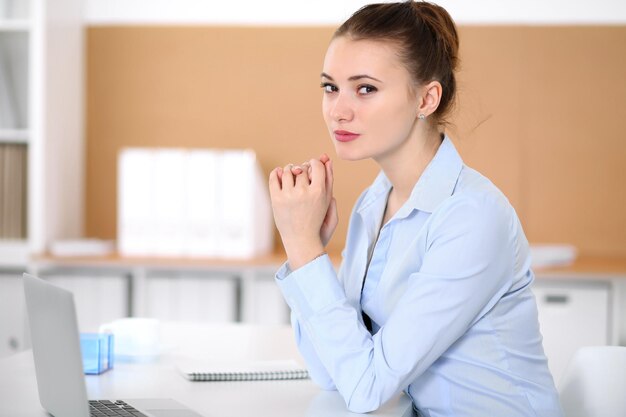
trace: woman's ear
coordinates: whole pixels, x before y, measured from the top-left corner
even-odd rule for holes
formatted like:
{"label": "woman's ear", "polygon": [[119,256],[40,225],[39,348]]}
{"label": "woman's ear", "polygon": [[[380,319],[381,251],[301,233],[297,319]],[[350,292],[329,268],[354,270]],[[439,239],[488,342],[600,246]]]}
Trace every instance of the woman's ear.
{"label": "woman's ear", "polygon": [[439,81],[432,81],[431,82],[421,87],[420,92],[420,104],[417,110],[417,117],[422,119],[434,113],[437,109],[441,100],[442,91],[442,87]]}

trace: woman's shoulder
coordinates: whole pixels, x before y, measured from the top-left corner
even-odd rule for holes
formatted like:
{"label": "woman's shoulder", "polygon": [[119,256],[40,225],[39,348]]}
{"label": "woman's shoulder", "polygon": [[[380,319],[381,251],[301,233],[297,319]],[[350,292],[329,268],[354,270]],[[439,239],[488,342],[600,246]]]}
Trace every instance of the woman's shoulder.
{"label": "woman's shoulder", "polygon": [[480,218],[488,217],[495,221],[499,218],[508,223],[512,220],[517,218],[515,211],[508,199],[501,190],[486,177],[474,169],[464,165],[458,179],[457,183],[451,196],[444,201],[436,211],[439,214],[449,214],[462,215],[468,222]]}
{"label": "woman's shoulder", "polygon": [[464,165],[455,188],[452,196],[461,199],[471,200],[485,204],[492,204],[496,203],[501,204],[506,207],[511,207],[509,200],[501,190],[488,178],[473,168]]}
{"label": "woman's shoulder", "polygon": [[477,246],[483,248],[486,252],[490,246],[496,256],[509,256],[516,268],[525,271],[529,268],[528,243],[519,218],[515,210],[503,192],[485,176],[471,168],[464,166],[452,195],[441,203],[429,220],[429,228],[426,234],[429,244],[437,240],[442,241],[452,241],[451,236],[462,239],[470,246]]}

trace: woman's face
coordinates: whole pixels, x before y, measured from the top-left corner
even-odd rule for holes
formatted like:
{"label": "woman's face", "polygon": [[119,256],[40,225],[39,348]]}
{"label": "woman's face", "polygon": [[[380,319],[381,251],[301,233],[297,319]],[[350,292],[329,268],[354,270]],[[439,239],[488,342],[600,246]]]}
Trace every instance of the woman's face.
{"label": "woman's face", "polygon": [[331,42],[325,57],[322,74],[323,100],[323,115],[338,156],[347,160],[356,160],[372,158],[380,162],[393,156],[412,135],[416,122],[419,102],[412,87],[413,82],[409,73],[397,55],[396,46],[389,42],[368,40],[352,40],[346,37],[338,37]]}

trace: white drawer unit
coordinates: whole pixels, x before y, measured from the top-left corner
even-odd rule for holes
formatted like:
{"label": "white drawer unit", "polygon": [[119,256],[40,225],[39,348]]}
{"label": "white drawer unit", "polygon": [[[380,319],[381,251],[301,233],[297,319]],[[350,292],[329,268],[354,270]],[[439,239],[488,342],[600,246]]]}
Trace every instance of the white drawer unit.
{"label": "white drawer unit", "polygon": [[236,280],[226,276],[185,272],[173,272],[169,273],[161,273],[149,276],[146,281],[146,305],[142,309],[145,316],[167,321],[184,321],[191,322],[224,323],[236,321],[238,312],[237,308],[238,284]]}
{"label": "white drawer unit", "polygon": [[17,273],[4,272],[0,272],[0,358],[9,355],[25,348],[27,343],[24,332],[26,316],[25,313],[25,304],[21,279],[21,274]]}
{"label": "white drawer unit", "polygon": [[[279,268],[279,261],[267,260],[259,265],[243,261],[239,263],[222,261],[208,262],[206,266],[197,261],[181,260],[164,260],[152,262],[121,261],[104,263],[59,258],[52,261],[44,260],[33,266],[32,273],[63,287],[75,293],[81,329],[92,329],[97,324],[124,316],[156,318],[167,321],[206,322],[213,323],[242,322],[260,324],[289,324],[289,310],[274,281],[274,272]],[[113,301],[111,308],[103,309],[103,303],[107,297]],[[95,299],[99,293],[107,295],[101,299]]]}
{"label": "white drawer unit", "polygon": [[540,278],[535,281],[533,289],[537,302],[539,321],[543,338],[543,346],[549,362],[549,367],[558,386],[565,369],[575,351],[584,346],[603,345],[612,344],[612,310],[611,281],[597,281],[561,278]]}

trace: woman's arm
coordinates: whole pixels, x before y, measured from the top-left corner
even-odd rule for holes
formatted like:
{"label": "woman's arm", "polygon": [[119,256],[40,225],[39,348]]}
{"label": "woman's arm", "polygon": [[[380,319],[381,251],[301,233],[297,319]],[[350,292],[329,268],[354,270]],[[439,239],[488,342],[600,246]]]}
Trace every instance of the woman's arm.
{"label": "woman's arm", "polygon": [[279,285],[299,324],[300,331],[306,334],[318,357],[344,399],[349,409],[358,412],[373,411],[417,378],[481,317],[487,312],[508,289],[513,272],[515,251],[511,229],[511,212],[496,200],[483,199],[478,201],[455,196],[428,226],[428,245],[421,268],[410,276],[406,292],[398,301],[387,321],[375,335],[371,336],[360,320],[358,311],[349,303],[327,256],[315,259],[278,281]]}
{"label": "woman's arm", "polygon": [[306,332],[303,332],[296,316],[292,312],[291,317],[291,322],[295,337],[296,343],[300,353],[305,360],[311,379],[324,390],[335,390],[336,388],[332,379],[326,370],[323,364],[320,360],[311,341]]}
{"label": "woman's arm", "polygon": [[[311,378],[322,388],[328,390],[336,389],[334,384],[320,360],[310,339],[302,330],[296,315],[291,313],[291,322],[297,346],[307,365]],[[300,181],[307,181],[302,185],[311,185],[313,179],[311,162],[307,162],[295,167],[289,165],[284,168],[277,168],[270,174],[270,191],[273,187],[272,200],[274,204],[274,213],[283,221],[285,213],[282,209],[281,204],[277,195],[279,190],[283,190],[284,186],[295,186],[300,175]],[[319,239],[325,248],[332,236],[338,223],[336,201],[332,194],[333,175],[332,162],[326,154],[321,154],[319,161],[323,167],[323,190],[324,196],[328,201],[328,205],[319,229]],[[277,274],[277,278],[281,279],[290,273],[289,265],[285,264]]]}

